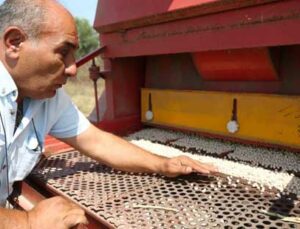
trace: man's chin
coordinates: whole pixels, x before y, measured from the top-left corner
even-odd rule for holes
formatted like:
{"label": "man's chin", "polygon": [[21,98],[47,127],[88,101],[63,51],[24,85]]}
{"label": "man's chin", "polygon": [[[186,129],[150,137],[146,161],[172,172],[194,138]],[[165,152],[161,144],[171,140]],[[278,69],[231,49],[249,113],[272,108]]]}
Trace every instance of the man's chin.
{"label": "man's chin", "polygon": [[56,94],[57,90],[52,90],[52,91],[45,93],[41,93],[37,96],[33,97],[32,99],[40,100],[44,99],[48,99],[54,97]]}
{"label": "man's chin", "polygon": [[45,99],[54,97],[56,94],[57,90],[53,90]]}

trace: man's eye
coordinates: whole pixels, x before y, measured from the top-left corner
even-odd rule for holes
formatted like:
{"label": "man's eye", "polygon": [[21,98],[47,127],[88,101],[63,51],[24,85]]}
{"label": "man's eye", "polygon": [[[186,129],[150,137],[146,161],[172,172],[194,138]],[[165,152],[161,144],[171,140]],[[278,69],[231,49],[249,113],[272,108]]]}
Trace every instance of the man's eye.
{"label": "man's eye", "polygon": [[62,48],[59,52],[63,57],[67,56],[69,52],[69,49],[65,48],[63,50]]}

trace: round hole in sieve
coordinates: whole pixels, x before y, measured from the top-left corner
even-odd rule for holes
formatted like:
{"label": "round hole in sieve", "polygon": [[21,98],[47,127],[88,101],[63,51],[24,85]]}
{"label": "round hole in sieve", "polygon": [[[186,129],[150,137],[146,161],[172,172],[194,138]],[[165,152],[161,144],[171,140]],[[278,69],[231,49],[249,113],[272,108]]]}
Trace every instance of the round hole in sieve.
{"label": "round hole in sieve", "polygon": [[259,222],[260,220],[261,222],[267,218],[267,216],[262,214],[261,212],[260,214],[256,214],[255,216],[258,220],[259,218]]}
{"label": "round hole in sieve", "polygon": [[300,215],[300,209],[296,209],[292,210],[292,213],[298,215]]}
{"label": "round hole in sieve", "polygon": [[256,206],[259,205],[264,204],[265,205],[262,201],[258,202],[260,201],[252,201],[252,204]]}
{"label": "round hole in sieve", "polygon": [[221,211],[225,211],[227,209],[224,207],[220,207],[219,210]]}
{"label": "round hole in sieve", "polygon": [[217,208],[218,207],[222,206],[222,203],[215,202],[214,204]]}
{"label": "round hole in sieve", "polygon": [[253,228],[253,225],[251,223],[247,222],[243,224],[246,228]]}
{"label": "round hole in sieve", "polygon": [[271,222],[267,220],[263,220],[262,223],[265,225],[271,225],[272,223]]}
{"label": "round hole in sieve", "polygon": [[228,225],[224,226],[224,229],[233,229],[233,227]]}
{"label": "round hole in sieve", "polygon": [[243,196],[239,196],[237,199],[240,201],[243,201],[247,199]]}
{"label": "round hole in sieve", "polygon": [[231,193],[227,192],[222,194],[226,197],[233,195]]}
{"label": "round hole in sieve", "polygon": [[230,223],[235,227],[241,224],[240,223],[240,222],[235,220]]}
{"label": "round hole in sieve", "polygon": [[251,222],[255,224],[259,223],[259,220],[255,218],[251,218],[253,219],[250,219],[250,223]]}

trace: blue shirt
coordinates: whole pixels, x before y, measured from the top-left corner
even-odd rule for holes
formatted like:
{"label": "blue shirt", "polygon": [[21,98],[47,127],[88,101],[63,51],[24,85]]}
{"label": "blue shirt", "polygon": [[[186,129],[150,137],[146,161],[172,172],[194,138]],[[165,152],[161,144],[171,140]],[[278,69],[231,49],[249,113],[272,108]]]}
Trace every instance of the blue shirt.
{"label": "blue shirt", "polygon": [[[36,100],[28,98],[24,99],[24,116],[20,124],[14,134],[15,121],[17,110],[17,104],[16,100],[18,96],[18,91],[15,83],[10,75],[0,60],[0,207],[4,204],[8,195],[12,190],[12,185],[14,181],[23,180],[31,171],[40,157],[44,143],[44,137],[48,134],[58,138],[66,138],[78,135],[88,128],[90,124],[83,114],[79,111],[66,94],[63,89],[58,89],[55,96],[48,99]],[[6,151],[7,153],[8,166],[6,162]],[[7,179],[7,171],[9,179],[9,186]],[[4,143],[6,138],[7,144]]]}

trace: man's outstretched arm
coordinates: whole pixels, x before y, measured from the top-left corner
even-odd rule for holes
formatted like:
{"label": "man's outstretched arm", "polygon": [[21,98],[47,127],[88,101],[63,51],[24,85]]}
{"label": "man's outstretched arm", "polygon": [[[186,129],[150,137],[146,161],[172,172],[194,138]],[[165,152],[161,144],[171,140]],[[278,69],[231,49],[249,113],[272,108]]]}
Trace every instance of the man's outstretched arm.
{"label": "man's outstretched arm", "polygon": [[121,138],[101,130],[92,125],[88,129],[76,137],[61,139],[63,141],[69,144],[84,154],[93,158],[96,160],[114,168],[125,171],[140,172],[152,172],[161,174],[172,177],[183,174],[187,174],[193,172],[208,173],[216,171],[215,167],[210,165],[201,163],[185,156],[181,156],[172,158],[168,158],[156,155],[144,150],[140,147],[136,146]]}

